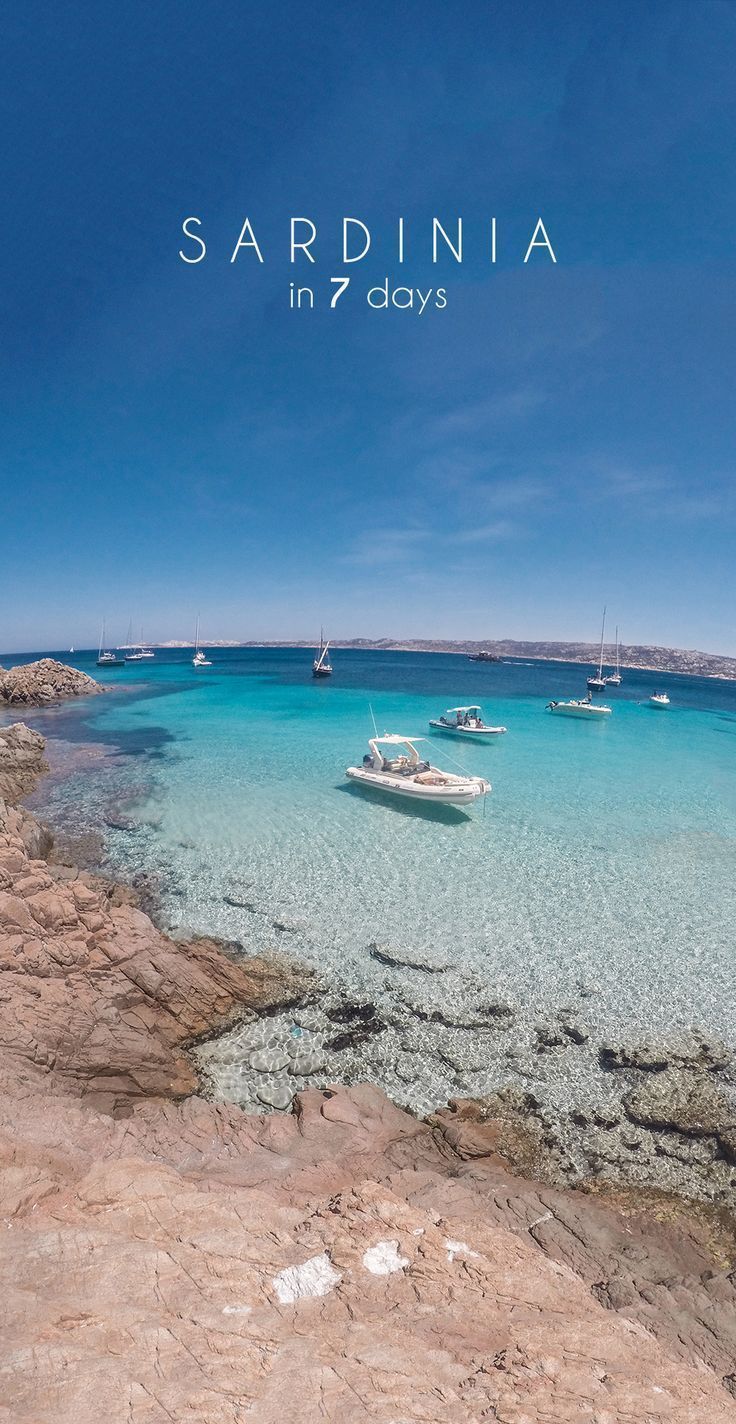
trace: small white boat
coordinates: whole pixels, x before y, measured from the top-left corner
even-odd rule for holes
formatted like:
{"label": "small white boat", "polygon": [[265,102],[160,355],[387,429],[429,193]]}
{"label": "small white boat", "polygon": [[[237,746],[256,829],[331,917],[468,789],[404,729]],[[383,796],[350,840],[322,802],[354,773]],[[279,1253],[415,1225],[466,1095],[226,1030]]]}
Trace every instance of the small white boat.
{"label": "small white boat", "polygon": [[192,664],[195,669],[212,666],[211,661],[207,659],[206,654],[199,646],[199,631],[200,621],[198,616],[196,621],[195,640],[195,652],[192,660]]}
{"label": "small white boat", "polygon": [[148,654],[142,649],[138,647],[133,647],[130,651],[125,653],[125,662],[132,662],[144,660],[148,656],[152,656],[152,654]]}
{"label": "small white boat", "polygon": [[649,697],[649,705],[659,708],[666,708],[670,706],[670,700],[667,694],[656,692]]}
{"label": "small white boat", "polygon": [[470,705],[447,709],[438,719],[430,720],[430,727],[443,732],[461,736],[482,737],[504,734],[507,730],[505,726],[489,726],[483,722],[480,705]]}
{"label": "small white boat", "polygon": [[573,699],[565,701],[553,701],[548,704],[546,710],[556,715],[560,715],[598,720],[611,715],[612,708],[602,704],[597,704],[587,699]]}
{"label": "small white boat", "polygon": [[367,787],[399,795],[419,802],[458,805],[467,805],[491,791],[491,783],[483,778],[458,775],[441,770],[421,758],[415,744],[420,739],[385,733],[382,737],[375,736],[368,743],[370,750],[359,767],[353,766],[346,769],[347,777]]}

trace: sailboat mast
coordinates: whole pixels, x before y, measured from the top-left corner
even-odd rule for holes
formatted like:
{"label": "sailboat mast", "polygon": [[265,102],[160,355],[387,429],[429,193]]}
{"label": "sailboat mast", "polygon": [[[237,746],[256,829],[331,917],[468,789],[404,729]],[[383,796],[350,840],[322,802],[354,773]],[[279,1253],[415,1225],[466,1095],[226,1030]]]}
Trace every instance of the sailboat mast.
{"label": "sailboat mast", "polygon": [[603,653],[606,615],[606,608],[604,605],[602,625],[599,662],[598,677],[602,679],[603,661]]}
{"label": "sailboat mast", "polygon": [[105,621],[103,617],[101,628],[100,641],[98,653],[98,658],[101,656],[104,644],[105,626]]}
{"label": "sailboat mast", "polygon": [[199,649],[199,637],[200,617],[201,616],[197,615],[196,623],[195,636],[195,656]]}
{"label": "sailboat mast", "polygon": [[619,635],[618,625],[616,628],[616,674],[619,675],[620,671],[620,658]]}

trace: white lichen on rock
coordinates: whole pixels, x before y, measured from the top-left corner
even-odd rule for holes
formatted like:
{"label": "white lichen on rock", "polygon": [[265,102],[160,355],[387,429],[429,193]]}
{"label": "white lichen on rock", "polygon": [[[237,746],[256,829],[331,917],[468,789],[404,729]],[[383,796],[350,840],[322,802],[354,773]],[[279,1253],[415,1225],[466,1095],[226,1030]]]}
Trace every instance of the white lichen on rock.
{"label": "white lichen on rock", "polygon": [[399,1240],[390,1240],[380,1241],[366,1251],[363,1256],[363,1266],[374,1275],[388,1275],[404,1269],[410,1264],[408,1258],[399,1255]]}
{"label": "white lichen on rock", "polygon": [[280,1303],[293,1303],[301,1299],[321,1297],[329,1293],[343,1277],[332,1265],[326,1251],[309,1259],[300,1265],[286,1268],[273,1278],[273,1286]]}
{"label": "white lichen on rock", "polygon": [[444,1243],[449,1262],[453,1262],[456,1257],[479,1259],[479,1253],[469,1247],[467,1243],[457,1240],[447,1239]]}

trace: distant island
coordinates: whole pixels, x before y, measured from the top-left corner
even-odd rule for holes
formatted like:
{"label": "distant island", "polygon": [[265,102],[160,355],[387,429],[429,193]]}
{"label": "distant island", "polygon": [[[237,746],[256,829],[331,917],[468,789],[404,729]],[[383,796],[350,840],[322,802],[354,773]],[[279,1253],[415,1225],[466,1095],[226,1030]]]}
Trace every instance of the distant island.
{"label": "distant island", "polygon": [[[422,639],[356,639],[332,639],[330,646],[334,649],[444,653],[470,656],[485,650],[499,658],[526,658],[547,661],[559,661],[596,665],[600,648],[594,643],[503,640],[482,641],[466,640],[462,641]],[[736,657],[691,650],[642,645],[622,645],[620,649],[620,665],[627,668],[703,676],[724,679],[736,679]],[[207,646],[212,648],[243,647],[261,648],[313,647],[313,640],[230,640],[207,639]],[[184,648],[193,646],[188,640],[171,640],[151,645],[163,648]],[[611,665],[615,662],[615,647],[605,648],[604,663]]]}

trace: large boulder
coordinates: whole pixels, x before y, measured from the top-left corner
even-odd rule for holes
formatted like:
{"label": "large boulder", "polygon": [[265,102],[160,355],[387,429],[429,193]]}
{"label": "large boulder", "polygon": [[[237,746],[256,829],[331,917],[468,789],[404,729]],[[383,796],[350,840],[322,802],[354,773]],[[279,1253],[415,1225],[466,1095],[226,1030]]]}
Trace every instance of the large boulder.
{"label": "large boulder", "polygon": [[0,669],[0,707],[3,703],[9,706],[43,706],[71,697],[93,695],[103,691],[102,686],[82,671],[67,666],[53,659],[45,658],[32,663],[16,666],[8,670]]}
{"label": "large boulder", "polygon": [[39,777],[48,769],[43,755],[45,743],[41,735],[21,723],[0,728],[0,797],[10,803],[14,803],[32,790]]}

